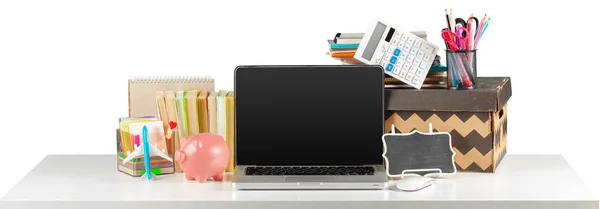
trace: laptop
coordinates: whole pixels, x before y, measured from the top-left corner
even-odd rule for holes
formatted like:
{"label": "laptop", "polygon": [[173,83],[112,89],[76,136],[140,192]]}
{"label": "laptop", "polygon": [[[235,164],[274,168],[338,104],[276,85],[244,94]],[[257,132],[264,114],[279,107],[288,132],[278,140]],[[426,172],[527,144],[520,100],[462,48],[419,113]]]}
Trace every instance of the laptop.
{"label": "laptop", "polygon": [[240,66],[236,68],[234,85],[235,99],[235,168],[231,186],[236,189],[385,189],[388,181],[383,164],[383,144],[381,138],[384,133],[384,72],[380,66],[358,65],[333,66]]}

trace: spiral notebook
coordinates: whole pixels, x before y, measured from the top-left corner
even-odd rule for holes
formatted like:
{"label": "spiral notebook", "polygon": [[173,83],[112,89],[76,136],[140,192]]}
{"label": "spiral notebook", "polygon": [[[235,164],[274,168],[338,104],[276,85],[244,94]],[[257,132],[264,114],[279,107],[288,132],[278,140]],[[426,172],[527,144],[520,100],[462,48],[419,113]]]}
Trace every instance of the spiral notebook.
{"label": "spiral notebook", "polygon": [[176,91],[197,90],[214,91],[214,79],[207,76],[176,76],[172,77],[168,76],[166,77],[136,77],[130,78],[128,82],[129,96],[129,117],[159,116],[156,100],[156,91]]}

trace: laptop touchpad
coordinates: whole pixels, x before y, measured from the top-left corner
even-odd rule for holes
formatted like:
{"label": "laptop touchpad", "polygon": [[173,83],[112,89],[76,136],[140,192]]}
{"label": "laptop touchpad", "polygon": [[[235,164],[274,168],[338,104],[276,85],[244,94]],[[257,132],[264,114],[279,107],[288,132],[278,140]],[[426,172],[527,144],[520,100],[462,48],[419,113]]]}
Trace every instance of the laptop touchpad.
{"label": "laptop touchpad", "polygon": [[333,180],[336,177],[311,177],[307,176],[305,177],[285,177],[285,182],[325,182]]}

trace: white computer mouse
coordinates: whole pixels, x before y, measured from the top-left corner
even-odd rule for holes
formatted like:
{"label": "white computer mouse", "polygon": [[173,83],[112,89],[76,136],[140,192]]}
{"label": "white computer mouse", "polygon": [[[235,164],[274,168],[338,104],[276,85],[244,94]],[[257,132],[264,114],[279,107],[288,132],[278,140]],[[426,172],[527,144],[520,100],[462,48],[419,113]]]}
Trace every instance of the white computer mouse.
{"label": "white computer mouse", "polygon": [[426,188],[432,185],[434,179],[430,177],[418,176],[406,176],[401,179],[401,180],[397,181],[396,185],[397,189],[404,191],[410,191],[410,192],[414,191],[418,191],[422,189]]}

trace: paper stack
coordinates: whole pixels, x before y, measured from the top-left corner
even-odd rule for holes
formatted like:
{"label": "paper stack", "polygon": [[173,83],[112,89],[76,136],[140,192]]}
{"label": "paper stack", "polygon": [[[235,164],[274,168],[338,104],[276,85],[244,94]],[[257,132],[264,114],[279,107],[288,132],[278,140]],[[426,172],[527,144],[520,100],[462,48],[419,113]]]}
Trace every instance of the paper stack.
{"label": "paper stack", "polygon": [[329,51],[327,54],[333,58],[340,61],[345,64],[361,64],[363,63],[353,58],[358,47],[365,33],[337,33],[333,39],[328,40],[329,47]]}

